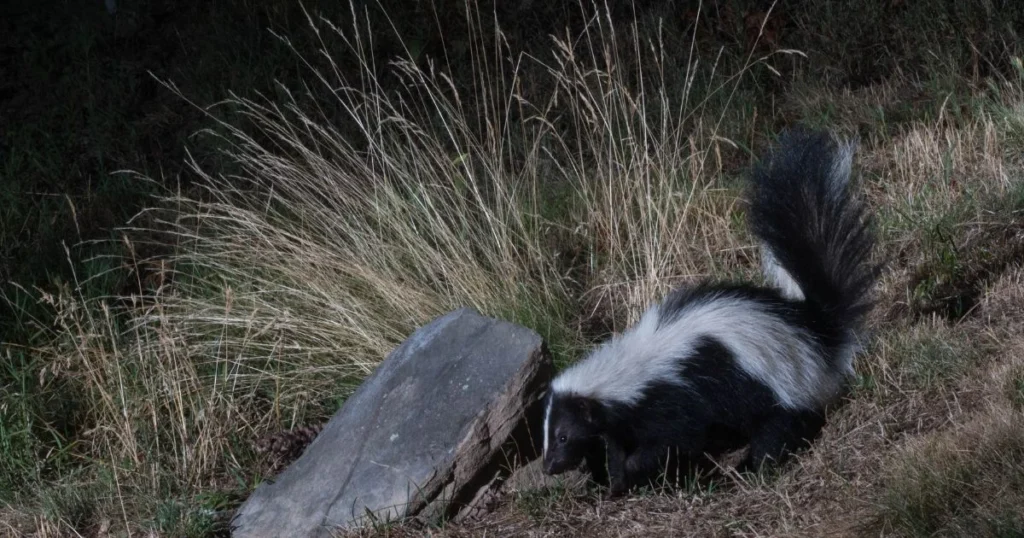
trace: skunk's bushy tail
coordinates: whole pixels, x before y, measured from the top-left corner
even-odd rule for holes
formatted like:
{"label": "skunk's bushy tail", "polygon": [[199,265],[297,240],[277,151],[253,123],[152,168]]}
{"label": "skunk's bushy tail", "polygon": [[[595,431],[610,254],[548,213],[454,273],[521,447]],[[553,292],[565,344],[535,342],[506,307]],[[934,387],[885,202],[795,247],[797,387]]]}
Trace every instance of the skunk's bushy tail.
{"label": "skunk's bushy tail", "polygon": [[755,167],[752,174],[750,220],[752,231],[763,243],[763,260],[765,272],[782,294],[792,299],[806,301],[830,321],[851,330],[857,330],[872,305],[871,291],[880,269],[871,262],[874,240],[870,217],[850,186],[850,173],[853,145],[836,143],[827,133],[794,129],[782,135],[775,149]]}

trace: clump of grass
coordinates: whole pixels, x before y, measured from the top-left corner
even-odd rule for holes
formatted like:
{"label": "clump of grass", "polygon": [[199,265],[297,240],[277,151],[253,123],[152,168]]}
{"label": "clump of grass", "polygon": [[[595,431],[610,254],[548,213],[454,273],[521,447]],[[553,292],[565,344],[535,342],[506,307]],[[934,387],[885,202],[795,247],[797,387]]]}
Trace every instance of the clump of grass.
{"label": "clump of grass", "polygon": [[907,327],[899,327],[880,333],[873,345],[871,361],[865,360],[857,388],[884,398],[902,398],[908,392],[920,390],[936,390],[949,387],[970,374],[974,373],[987,351],[981,340],[972,338],[969,329],[954,326],[942,319],[932,319]]}
{"label": "clump of grass", "polygon": [[915,328],[901,343],[903,348],[899,350],[902,356],[900,366],[916,384],[927,387],[950,381],[970,371],[983,351],[977,348],[960,334],[953,331],[920,331]]}
{"label": "clump of grass", "polygon": [[1024,521],[1019,511],[1024,498],[1024,432],[1019,425],[1023,417],[1016,411],[1000,410],[978,417],[953,431],[912,444],[883,471],[886,479],[877,522],[885,532],[900,536],[1017,536],[1024,532]]}
{"label": "clump of grass", "polygon": [[1014,408],[1019,411],[1024,411],[1024,368],[1019,368],[1011,372],[1006,381],[1006,391],[1008,399]]}
{"label": "clump of grass", "polygon": [[536,520],[542,519],[551,511],[555,509],[569,498],[569,493],[564,485],[551,485],[547,486],[529,489],[518,492],[514,500],[515,508],[530,518]]}
{"label": "clump of grass", "polygon": [[[521,59],[505,48],[498,33],[493,42],[474,41],[474,93],[464,96],[444,73],[403,59],[391,64],[406,90],[395,94],[381,91],[368,64],[356,75],[344,75],[327,55],[324,70],[309,64],[314,78],[333,90],[330,107],[340,113],[349,132],[344,136],[320,110],[306,110],[290,97],[282,104],[235,97],[229,103],[251,126],[249,132],[222,122],[227,150],[241,172],[231,179],[194,168],[208,195],[202,199],[178,196],[166,200],[177,212],[163,223],[181,247],[175,262],[175,293],[165,296],[152,322],[182,330],[181,339],[207,355],[232,358],[232,375],[240,387],[264,381],[255,371],[272,372],[277,381],[302,379],[302,383],[283,383],[277,401],[290,401],[289,387],[331,391],[324,383],[360,378],[417,325],[449,309],[465,305],[532,326],[544,334],[558,353],[572,355],[582,343],[572,329],[580,320],[581,288],[612,297],[621,320],[633,317],[668,286],[738,264],[741,242],[729,223],[736,196],[716,185],[715,148],[726,142],[711,120],[702,125],[702,107],[670,94],[656,75],[638,88],[630,81],[645,74],[620,71],[614,29],[598,19],[582,43],[555,40],[556,54],[543,71],[553,90],[538,104],[518,91]],[[571,282],[546,248],[551,229],[574,229],[570,239],[589,257]],[[328,25],[317,30],[337,32],[357,55],[369,45],[359,28],[341,30]],[[657,41],[645,43],[637,37],[636,55],[663,61]],[[544,208],[552,190],[569,199],[559,212]],[[466,102],[483,116],[470,116]]]}
{"label": "clump of grass", "polygon": [[[276,100],[231,96],[222,115],[210,115],[234,174],[217,174],[191,161],[200,195],[170,194],[148,216],[149,225],[123,229],[127,252],[143,251],[147,240],[175,246],[171,260],[128,259],[130,267],[159,267],[148,281],[138,274],[138,295],[95,299],[81,293],[86,282],[76,282],[46,300],[56,322],[48,345],[34,352],[45,362],[44,379],[73,380],[88,403],[88,434],[69,434],[58,441],[86,465],[80,484],[103,491],[70,509],[43,512],[72,530],[106,524],[128,530],[155,529],[170,535],[199,535],[213,530],[247,490],[265,477],[249,442],[263,432],[329,416],[353,387],[417,326],[446,311],[466,305],[537,329],[564,362],[588,344],[581,331],[591,290],[612,304],[619,322],[635,317],[656,294],[679,282],[741,264],[741,237],[729,224],[736,193],[720,188],[718,147],[729,142],[703,104],[669,93],[662,78],[623,70],[619,40],[605,19],[596,19],[583,40],[554,40],[556,52],[550,63],[514,55],[498,35],[472,35],[472,85],[458,85],[436,65],[399,58],[389,66],[400,90],[384,89],[365,28],[337,28],[325,20],[309,20],[314,30],[345,42],[361,66],[354,74],[341,69],[330,53],[305,65],[327,101],[314,107],[282,85]],[[538,101],[522,94],[522,64],[532,62],[551,90]],[[634,53],[657,66],[665,58],[657,40],[642,40],[633,27]],[[18,489],[10,502],[39,507],[48,497],[46,487]],[[550,249],[552,234],[583,254],[567,267]],[[222,491],[226,500],[213,506],[197,494]],[[560,192],[564,202],[546,207],[550,192]],[[700,91],[710,95],[730,89],[717,84]]]}

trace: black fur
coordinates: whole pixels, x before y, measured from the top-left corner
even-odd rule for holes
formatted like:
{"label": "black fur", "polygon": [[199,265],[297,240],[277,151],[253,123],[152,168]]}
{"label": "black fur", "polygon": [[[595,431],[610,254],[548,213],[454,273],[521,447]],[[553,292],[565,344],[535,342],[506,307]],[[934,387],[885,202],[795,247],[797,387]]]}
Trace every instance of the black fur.
{"label": "black fur", "polygon": [[705,337],[691,358],[680,362],[679,376],[686,381],[686,389],[666,381],[650,384],[638,406],[629,406],[614,402],[601,402],[573,395],[548,394],[555,400],[550,418],[553,444],[565,437],[565,446],[552,446],[550,453],[562,456],[546,460],[545,470],[550,474],[557,474],[585,462],[595,482],[610,486],[610,495],[617,496],[632,488],[659,484],[662,477],[671,485],[696,470],[707,471],[713,466],[712,458],[749,444],[751,448],[740,466],[740,471],[755,470],[768,458],[781,461],[788,453],[808,444],[823,423],[823,415],[815,411],[796,412],[780,407],[772,391],[737,366],[733,354],[720,342]]}
{"label": "black fur", "polygon": [[[620,495],[632,487],[654,483],[663,470],[676,477],[680,470],[707,467],[709,457],[750,444],[748,453],[739,470],[753,470],[768,462],[780,462],[815,439],[826,421],[824,408],[795,409],[784,407],[772,389],[743,370],[729,346],[706,335],[688,357],[679,357],[678,379],[658,380],[648,385],[635,405],[612,401],[600,401],[570,393],[549,393],[551,445],[545,456],[545,472],[557,474],[585,462],[595,481],[609,485],[610,495]],[[671,322],[677,313],[696,302],[737,299],[784,322],[820,348],[820,362],[838,379],[845,374],[840,359],[870,308],[869,293],[879,270],[869,262],[873,241],[864,207],[852,196],[848,184],[836,189],[831,181],[834,164],[839,157],[834,144],[826,134],[795,131],[782,136],[779,148],[753,170],[750,214],[752,231],[772,250],[778,261],[800,286],[805,300],[790,300],[775,289],[749,285],[705,284],[672,292],[660,306],[660,328]]]}
{"label": "black fur", "polygon": [[770,247],[779,263],[800,284],[808,307],[813,308],[818,319],[839,329],[856,331],[872,305],[870,293],[881,267],[870,262],[873,245],[872,221],[861,200],[854,196],[850,182],[836,188],[831,180],[833,166],[839,157],[837,145],[827,133],[796,129],[780,135],[777,149],[762,159],[752,172],[749,221],[753,233]]}

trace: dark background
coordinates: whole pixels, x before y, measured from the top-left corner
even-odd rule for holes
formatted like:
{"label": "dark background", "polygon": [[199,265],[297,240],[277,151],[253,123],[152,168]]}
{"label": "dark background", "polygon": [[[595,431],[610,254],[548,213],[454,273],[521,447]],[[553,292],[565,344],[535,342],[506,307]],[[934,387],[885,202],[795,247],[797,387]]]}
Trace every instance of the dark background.
{"label": "dark background", "polygon": [[[337,2],[270,0],[231,0],[180,2],[153,0],[121,0],[114,15],[107,12],[102,1],[21,0],[0,4],[0,276],[7,305],[31,311],[33,299],[10,281],[30,291],[71,280],[88,281],[87,293],[123,293],[125,284],[114,260],[94,256],[118,251],[117,242],[83,243],[117,237],[112,231],[149,203],[160,188],[190,188],[190,175],[184,170],[186,148],[202,167],[219,167],[216,141],[195,133],[213,125],[200,111],[164,87],[157,79],[173,83],[193,102],[203,107],[225,98],[230,90],[243,96],[276,94],[275,80],[295,88],[306,74],[298,55],[315,56],[318,45],[304,10],[350,26],[353,9],[370,19],[376,31],[374,52],[380,66],[403,51],[402,39],[417,58],[444,58],[451,67],[465,62],[467,34],[464,2],[457,0],[390,2]],[[774,9],[759,43],[762,50],[781,46],[808,51],[805,74],[854,89],[899,72],[903,77],[935,72],[934,63],[968,55],[953,68],[972,70],[976,79],[1007,68],[1010,57],[1021,47],[1017,37],[1022,9],[1017,2],[907,2],[892,0],[866,2],[758,1],[678,1],[610,2],[610,16],[619,24],[662,17],[663,32],[684,45],[693,37],[704,52],[719,49],[725,62],[742,60],[751,50],[766,11]],[[497,19],[512,50],[524,50],[546,59],[552,33],[580,30],[589,7],[572,1],[516,1],[476,4],[486,31]],[[5,323],[0,340],[25,340],[22,324]],[[765,85],[765,101],[785,87]],[[157,181],[150,183],[118,171],[134,171]],[[684,66],[687,51],[678,49],[677,63]],[[340,44],[324,33],[329,50]],[[344,67],[351,59],[339,54],[334,58]],[[289,37],[294,51],[273,34]]]}

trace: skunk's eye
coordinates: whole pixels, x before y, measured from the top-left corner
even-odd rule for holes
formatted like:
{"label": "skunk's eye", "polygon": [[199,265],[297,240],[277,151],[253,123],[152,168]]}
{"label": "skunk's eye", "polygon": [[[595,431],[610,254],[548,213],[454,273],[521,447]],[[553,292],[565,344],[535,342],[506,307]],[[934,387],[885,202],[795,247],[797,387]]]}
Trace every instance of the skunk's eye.
{"label": "skunk's eye", "polygon": [[564,436],[559,437],[559,439],[558,439],[560,443],[566,443],[567,441],[567,437],[563,435]]}

